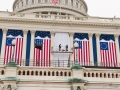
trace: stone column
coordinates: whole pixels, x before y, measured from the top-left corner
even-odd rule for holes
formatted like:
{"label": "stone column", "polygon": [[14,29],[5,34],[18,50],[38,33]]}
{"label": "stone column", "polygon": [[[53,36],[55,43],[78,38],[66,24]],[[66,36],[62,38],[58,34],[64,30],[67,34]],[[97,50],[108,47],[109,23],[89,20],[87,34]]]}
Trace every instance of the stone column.
{"label": "stone column", "polygon": [[100,50],[100,34],[96,33],[98,34],[94,34],[96,35],[96,40],[97,44],[96,48],[97,46],[97,60],[99,67],[101,63]]}
{"label": "stone column", "polygon": [[94,64],[93,53],[93,48],[92,39],[93,33],[89,33],[88,36],[89,34],[89,39],[90,51],[90,63],[93,67]]}
{"label": "stone column", "polygon": [[115,34],[114,37],[115,37],[116,49],[117,56],[118,66],[120,66],[120,57],[119,54],[120,56],[119,51],[119,44],[118,40],[119,34]]}
{"label": "stone column", "polygon": [[70,64],[73,65],[74,61],[74,52],[73,40],[74,32],[70,32],[69,34],[70,38],[70,51],[72,51],[73,53],[70,53]]}
{"label": "stone column", "polygon": [[26,49],[27,37],[28,30],[23,30],[24,39],[23,40],[23,45],[22,58],[22,65],[25,66],[26,60]]}
{"label": "stone column", "polygon": [[0,63],[3,64],[4,62],[4,56],[5,50],[6,40],[6,36],[8,29],[4,28],[3,30],[2,28],[3,35],[2,40],[1,53],[1,59]]}
{"label": "stone column", "polygon": [[51,50],[50,57],[50,66],[54,66],[54,53],[51,52],[54,50],[54,42],[55,32],[53,31],[49,32],[51,33],[51,45],[50,52]]}
{"label": "stone column", "polygon": [[37,31],[34,30],[29,31],[31,32],[31,39],[30,52],[30,66],[33,66],[34,58],[34,44],[35,32]]}

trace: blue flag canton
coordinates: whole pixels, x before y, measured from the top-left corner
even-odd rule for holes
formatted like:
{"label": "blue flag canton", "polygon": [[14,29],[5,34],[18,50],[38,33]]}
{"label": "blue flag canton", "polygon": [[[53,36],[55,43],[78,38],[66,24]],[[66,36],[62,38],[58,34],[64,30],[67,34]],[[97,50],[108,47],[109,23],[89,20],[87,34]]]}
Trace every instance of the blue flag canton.
{"label": "blue flag canton", "polygon": [[38,44],[43,44],[43,39],[35,39],[34,43],[35,45]]}
{"label": "blue flag canton", "polygon": [[103,50],[108,50],[108,42],[100,42],[100,49]]}
{"label": "blue flag canton", "polygon": [[6,46],[12,46],[12,41],[16,38],[6,38]]}

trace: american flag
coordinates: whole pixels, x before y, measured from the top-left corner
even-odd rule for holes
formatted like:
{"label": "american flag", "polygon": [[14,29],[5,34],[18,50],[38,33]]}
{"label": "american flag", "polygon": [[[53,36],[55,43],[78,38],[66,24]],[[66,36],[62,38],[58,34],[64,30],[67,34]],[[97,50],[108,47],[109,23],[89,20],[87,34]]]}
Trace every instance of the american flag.
{"label": "american flag", "polygon": [[22,54],[23,42],[23,38],[24,37],[20,36],[15,37],[11,35],[10,35],[8,36],[7,36],[6,40],[6,44],[4,58],[4,64],[6,64],[12,60],[12,56],[13,50],[12,42],[15,38],[16,42],[14,52],[14,60],[17,64],[21,65],[22,61]]}
{"label": "american flag", "polygon": [[90,62],[90,57],[89,44],[89,40],[85,39],[81,40],[75,40],[75,42],[77,42],[79,46],[77,50],[76,48],[74,51],[74,62],[76,59],[76,54],[77,52],[77,57],[80,64],[81,65],[85,66],[89,66]]}
{"label": "american flag", "polygon": [[58,2],[58,0],[52,0],[52,2],[56,5]]}
{"label": "american flag", "polygon": [[34,48],[34,66],[39,66],[43,67],[41,66],[45,67],[49,67],[50,65],[50,50],[51,42],[50,38],[42,38],[38,36],[38,37],[35,38],[35,45],[38,44],[42,44],[42,50],[40,50],[36,48]]}
{"label": "american flag", "polygon": [[111,67],[109,66],[116,67],[117,67],[117,60],[116,49],[116,45],[114,41],[110,40],[111,41],[107,41],[103,40],[105,41],[101,40],[100,43],[100,47],[101,61],[101,65],[104,66]]}

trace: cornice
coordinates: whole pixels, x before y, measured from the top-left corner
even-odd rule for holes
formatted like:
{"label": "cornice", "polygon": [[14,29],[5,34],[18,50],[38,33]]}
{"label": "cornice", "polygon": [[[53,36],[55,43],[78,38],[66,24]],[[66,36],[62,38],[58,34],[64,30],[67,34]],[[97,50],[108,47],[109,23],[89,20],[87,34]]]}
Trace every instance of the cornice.
{"label": "cornice", "polygon": [[52,20],[39,20],[25,19],[10,18],[0,18],[0,23],[13,23],[17,24],[15,23],[24,24],[30,24],[41,25],[39,24],[43,25],[47,25],[46,24],[59,26],[63,25],[61,26],[70,26],[85,27],[89,27],[98,28],[96,27],[105,28],[113,28],[118,29],[120,26],[120,24],[110,23],[112,24],[108,23],[104,23],[92,22],[81,22],[83,21],[79,22],[71,21],[66,21]]}

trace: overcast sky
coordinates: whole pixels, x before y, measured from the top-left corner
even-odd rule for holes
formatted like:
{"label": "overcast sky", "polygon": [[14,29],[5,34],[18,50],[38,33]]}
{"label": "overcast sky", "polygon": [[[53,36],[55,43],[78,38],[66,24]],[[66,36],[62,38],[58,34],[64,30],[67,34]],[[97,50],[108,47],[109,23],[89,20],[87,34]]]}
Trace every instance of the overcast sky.
{"label": "overcast sky", "polygon": [[[88,14],[91,16],[106,17],[114,17],[115,16],[120,18],[120,0],[85,0],[88,6]],[[0,0],[0,11],[7,11],[7,9],[10,11],[12,11],[12,5],[14,0]]]}

